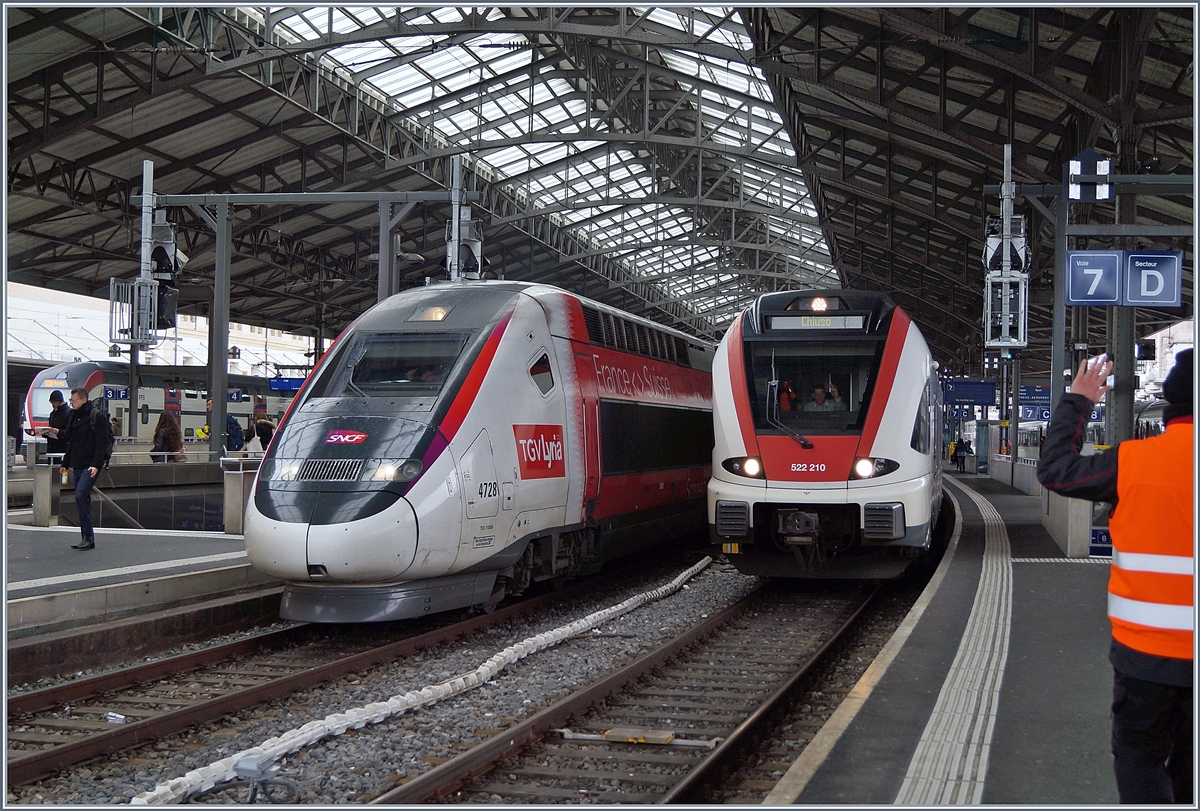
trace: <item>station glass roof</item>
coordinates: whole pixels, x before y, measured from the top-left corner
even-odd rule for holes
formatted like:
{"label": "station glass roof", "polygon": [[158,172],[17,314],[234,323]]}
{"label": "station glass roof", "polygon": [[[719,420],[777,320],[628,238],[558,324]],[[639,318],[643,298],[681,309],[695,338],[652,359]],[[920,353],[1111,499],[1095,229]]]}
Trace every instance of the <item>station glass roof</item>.
{"label": "station glass roof", "polygon": [[[656,164],[653,154],[606,136],[642,126],[641,122],[621,121],[557,66],[555,58],[520,33],[453,33],[441,27],[434,33],[357,42],[329,49],[321,56],[336,72],[404,114],[414,127],[430,131],[450,145],[474,146],[474,159],[490,168],[497,178],[511,178],[533,208],[549,210],[594,251],[618,257],[632,275],[651,280],[705,319],[718,333],[757,292],[738,291],[738,280],[754,270],[744,246],[748,243],[770,246],[774,276],[794,286],[823,287],[839,285],[839,275],[832,265],[785,126],[760,71],[747,63],[664,46],[647,49],[647,58],[657,60],[656,73],[672,97],[700,111],[700,130],[707,146],[737,156],[715,169],[714,184],[733,183],[739,197],[722,205],[753,202],[772,211],[762,232],[748,240],[735,233],[714,234],[707,202],[670,200],[674,167]],[[298,43],[336,33],[351,33],[384,20],[374,8],[322,7],[297,12],[271,7],[242,10],[266,24],[270,19],[275,35]],[[681,9],[636,9],[651,23],[749,54],[753,45],[735,13],[721,8]],[[471,9],[431,8],[400,11],[409,25],[464,22]],[[505,14],[490,8],[485,18],[498,21]],[[497,147],[480,153],[477,146],[493,142]],[[752,147],[752,157],[738,154]]]}

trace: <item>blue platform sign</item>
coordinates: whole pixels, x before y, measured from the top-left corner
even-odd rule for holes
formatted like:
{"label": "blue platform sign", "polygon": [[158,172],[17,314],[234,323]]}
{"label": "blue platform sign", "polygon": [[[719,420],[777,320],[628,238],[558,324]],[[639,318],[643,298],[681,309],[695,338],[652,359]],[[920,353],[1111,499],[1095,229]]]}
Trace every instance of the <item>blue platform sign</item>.
{"label": "blue platform sign", "polygon": [[1067,279],[1066,304],[1078,306],[1115,306],[1120,304],[1122,259],[1122,251],[1067,251]]}
{"label": "blue platform sign", "polygon": [[1125,255],[1125,283],[1122,304],[1133,306],[1177,307],[1181,305],[1182,277],[1182,253],[1165,251],[1127,251]]}
{"label": "blue platform sign", "polygon": [[1091,530],[1091,536],[1089,548],[1089,557],[1112,557],[1112,543],[1109,529],[1097,528],[1093,527]]}
{"label": "blue platform sign", "polygon": [[128,400],[130,396],[130,392],[129,387],[104,386],[104,400]]}
{"label": "blue platform sign", "polygon": [[1049,421],[1051,416],[1051,409],[1049,405],[1020,405],[1020,416],[1022,421]]}
{"label": "blue platform sign", "polygon": [[944,383],[944,401],[946,405],[973,405],[992,406],[996,405],[996,381],[951,380]]}
{"label": "blue platform sign", "polygon": [[230,402],[239,403],[243,401],[243,390],[239,388],[235,389],[229,389],[227,392],[227,401]]}
{"label": "blue platform sign", "polygon": [[300,390],[306,378],[293,378],[273,377],[268,380],[270,390],[275,391],[294,392]]}
{"label": "blue platform sign", "polygon": [[1023,405],[1049,405],[1051,401],[1050,390],[1050,386],[1027,385],[1023,385],[1019,387],[1020,395],[1020,400]]}

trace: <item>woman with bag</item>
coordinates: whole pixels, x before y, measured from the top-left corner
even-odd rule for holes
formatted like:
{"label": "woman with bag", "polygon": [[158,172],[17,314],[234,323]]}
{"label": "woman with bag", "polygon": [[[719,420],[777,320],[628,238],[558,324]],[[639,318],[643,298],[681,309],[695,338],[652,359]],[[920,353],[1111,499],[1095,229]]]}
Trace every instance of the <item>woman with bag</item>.
{"label": "woman with bag", "polygon": [[257,457],[262,455],[264,448],[258,434],[255,419],[251,417],[249,430],[246,433],[247,439],[243,449],[246,457],[251,458]]}

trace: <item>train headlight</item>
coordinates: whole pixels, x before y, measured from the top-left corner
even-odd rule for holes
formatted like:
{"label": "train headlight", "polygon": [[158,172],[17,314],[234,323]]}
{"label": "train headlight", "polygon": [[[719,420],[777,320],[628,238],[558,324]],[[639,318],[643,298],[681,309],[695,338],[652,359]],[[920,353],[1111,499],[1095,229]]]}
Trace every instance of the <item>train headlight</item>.
{"label": "train headlight", "polygon": [[422,463],[415,459],[402,460],[370,459],[364,469],[363,479],[374,481],[385,481],[406,482],[411,481],[418,477],[423,469]]}
{"label": "train headlight", "polygon": [[854,480],[866,479],[881,476],[899,469],[899,464],[891,459],[868,457],[861,457],[854,460],[849,479]]}
{"label": "train headlight", "polygon": [[737,457],[724,460],[722,467],[726,470],[737,475],[752,478],[760,479],[764,477],[762,464],[760,459],[756,457]]}
{"label": "train headlight", "polygon": [[293,481],[297,479],[303,460],[289,459],[267,459],[260,464],[259,479],[266,481]]}

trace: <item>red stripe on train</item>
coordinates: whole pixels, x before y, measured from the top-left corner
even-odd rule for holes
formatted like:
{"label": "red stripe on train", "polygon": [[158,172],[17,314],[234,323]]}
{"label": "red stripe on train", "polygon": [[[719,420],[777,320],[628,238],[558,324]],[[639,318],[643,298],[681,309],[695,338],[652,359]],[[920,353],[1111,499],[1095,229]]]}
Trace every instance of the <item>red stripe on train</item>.
{"label": "red stripe on train", "polygon": [[489,337],[456,396],[440,426],[441,432],[448,442],[453,440],[457,431],[465,420],[480,389],[496,353],[499,344],[516,308],[515,299],[503,315]]}
{"label": "red stripe on train", "polygon": [[748,312],[743,312],[734,322],[730,329],[729,339],[727,343],[729,375],[737,421],[740,428],[747,456],[758,456],[759,450],[750,404],[746,377],[744,344],[742,340],[743,322],[748,316]]}
{"label": "red stripe on train", "polygon": [[893,312],[892,320],[883,357],[871,401],[858,452],[860,456],[869,456],[877,435],[895,383],[900,358],[902,354],[911,322],[910,316],[897,306]]}

